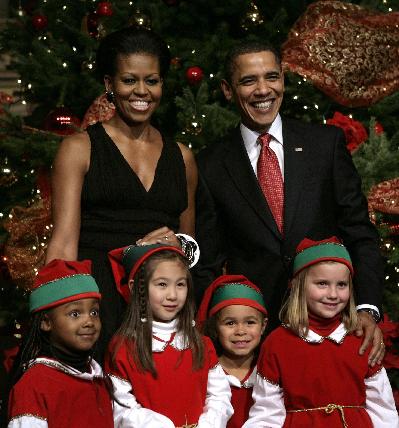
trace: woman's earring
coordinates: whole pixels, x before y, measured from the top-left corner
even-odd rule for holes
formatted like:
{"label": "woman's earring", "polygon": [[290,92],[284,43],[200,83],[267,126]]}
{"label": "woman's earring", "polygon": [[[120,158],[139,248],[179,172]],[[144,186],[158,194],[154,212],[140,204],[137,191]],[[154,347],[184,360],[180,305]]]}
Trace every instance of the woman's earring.
{"label": "woman's earring", "polygon": [[147,322],[147,318],[143,317],[141,319],[140,317],[140,321],[143,323],[146,323]]}
{"label": "woman's earring", "polygon": [[108,102],[113,103],[114,103],[115,99],[115,95],[114,95],[113,91],[106,91],[106,97]]}
{"label": "woman's earring", "polygon": [[192,327],[195,327],[196,323],[195,320],[193,320],[191,321]]}

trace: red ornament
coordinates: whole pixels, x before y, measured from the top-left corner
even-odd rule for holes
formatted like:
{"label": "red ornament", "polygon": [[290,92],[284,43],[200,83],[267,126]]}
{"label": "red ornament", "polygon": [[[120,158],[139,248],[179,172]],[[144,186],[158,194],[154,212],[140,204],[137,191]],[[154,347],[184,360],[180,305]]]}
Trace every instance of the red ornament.
{"label": "red ornament", "polygon": [[32,17],[32,24],[34,28],[38,31],[44,30],[47,26],[48,24],[48,20],[46,16],[41,14],[37,14],[33,16]]}
{"label": "red ornament", "polygon": [[344,115],[339,112],[335,112],[333,118],[327,120],[326,123],[332,125],[342,128],[345,134],[347,146],[348,150],[352,153],[365,141],[367,140],[368,136],[367,132],[364,126],[359,122],[349,117]]}
{"label": "red ornament", "polygon": [[181,58],[177,57],[175,57],[171,59],[170,63],[173,68],[177,69],[181,67]]}
{"label": "red ornament", "polygon": [[0,114],[4,113],[4,111],[3,106],[12,104],[14,102],[14,98],[9,94],[1,91],[0,94]]}
{"label": "red ornament", "polygon": [[99,2],[97,7],[96,12],[99,16],[112,16],[113,14],[112,4],[110,2],[102,1],[104,2]]}
{"label": "red ornament", "polygon": [[73,114],[70,110],[64,107],[57,107],[47,115],[44,124],[44,129],[59,135],[68,135],[77,132],[80,127],[81,122],[79,118]]}
{"label": "red ornament", "polygon": [[381,123],[377,122],[376,122],[374,126],[374,131],[376,135],[380,135],[380,134],[384,133],[384,129]]}
{"label": "red ornament", "polygon": [[186,77],[188,81],[191,85],[197,84],[201,82],[203,78],[204,74],[202,69],[201,68],[197,66],[192,66],[194,67],[189,67],[186,71]]}
{"label": "red ornament", "polygon": [[84,18],[83,27],[87,29],[87,33],[91,36],[89,37],[95,38],[98,36],[99,24],[99,16],[95,13],[90,13]]}

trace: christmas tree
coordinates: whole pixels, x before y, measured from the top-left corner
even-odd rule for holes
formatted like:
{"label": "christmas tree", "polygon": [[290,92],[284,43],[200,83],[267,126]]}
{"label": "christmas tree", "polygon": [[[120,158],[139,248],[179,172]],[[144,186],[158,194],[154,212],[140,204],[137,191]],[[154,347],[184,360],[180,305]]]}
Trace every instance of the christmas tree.
{"label": "christmas tree", "polygon": [[[95,54],[99,41],[105,34],[130,25],[152,28],[168,42],[172,56],[171,69],[164,87],[163,101],[155,116],[156,124],[166,136],[186,144],[196,151],[223,136],[239,119],[235,110],[225,102],[219,88],[225,53],[235,41],[243,39],[266,40],[277,46],[289,46],[289,41],[301,36],[294,28],[314,1],[285,0],[280,2],[201,0],[193,2],[181,0],[117,0],[107,1],[85,0],[66,1],[27,0],[10,2],[9,9],[10,20],[0,35],[0,50],[11,57],[9,68],[19,73],[18,90],[15,94],[3,94],[0,121],[0,216],[3,224],[0,233],[0,327],[13,332],[15,323],[26,315],[25,285],[42,261],[46,242],[51,232],[51,220],[48,213],[49,193],[47,177],[48,170],[60,139],[80,126],[87,110],[105,90],[96,73]],[[375,98],[352,102],[335,97],[329,84],[321,84],[312,73],[304,72],[305,65],[286,60],[283,49],[283,62],[286,72],[286,87],[282,113],[306,121],[335,123],[345,129],[347,140],[362,178],[365,193],[381,182],[394,179],[399,176],[399,93],[388,86],[394,79],[387,78],[387,88],[374,91]],[[373,212],[373,218],[381,230],[381,246],[387,259],[387,267],[384,309],[391,320],[399,322],[399,241],[398,212],[380,207]],[[392,38],[396,45],[389,46],[377,27],[373,36],[380,44],[380,51],[367,52],[369,39],[355,46],[338,46],[335,55],[341,55],[343,63],[351,60],[356,48],[365,59],[381,54],[386,56],[396,47],[396,56],[387,59],[398,66],[398,36]],[[356,6],[355,15],[367,11],[369,22],[398,17],[399,0],[365,0],[342,3]],[[9,263],[5,246],[14,253],[25,250],[23,257],[30,260],[30,269],[24,276],[14,277],[18,267]],[[399,335],[399,324],[392,324],[386,338],[390,339],[393,367],[399,359],[395,342]],[[29,106],[29,114],[23,118],[11,112],[21,106]],[[358,75],[345,77],[366,85],[366,76]],[[392,203],[398,208],[398,194],[391,193]],[[392,383],[399,388],[399,379],[391,372]]]}

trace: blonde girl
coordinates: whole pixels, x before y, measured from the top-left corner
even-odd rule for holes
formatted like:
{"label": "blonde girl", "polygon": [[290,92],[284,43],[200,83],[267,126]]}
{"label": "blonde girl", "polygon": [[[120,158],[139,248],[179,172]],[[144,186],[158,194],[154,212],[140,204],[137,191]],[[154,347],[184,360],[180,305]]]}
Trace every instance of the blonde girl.
{"label": "blonde girl", "polygon": [[294,263],[290,294],[280,313],[280,318],[283,324],[270,334],[262,346],[258,362],[258,375],[253,394],[254,402],[244,428],[304,427],[323,428],[361,427],[398,428],[398,415],[396,411],[391,388],[384,368],[379,363],[370,368],[368,361],[369,350],[361,356],[358,351],[362,339],[354,334],[358,322],[354,303],[352,278],[354,274],[352,263],[348,251],[336,238],[332,237],[322,241],[303,240],[298,247]]}

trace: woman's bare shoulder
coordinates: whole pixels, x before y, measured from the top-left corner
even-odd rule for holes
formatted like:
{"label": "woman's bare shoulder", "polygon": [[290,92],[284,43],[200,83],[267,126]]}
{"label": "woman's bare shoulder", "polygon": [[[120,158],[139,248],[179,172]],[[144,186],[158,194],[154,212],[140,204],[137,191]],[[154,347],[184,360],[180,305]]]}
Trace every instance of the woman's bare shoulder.
{"label": "woman's bare shoulder", "polygon": [[178,145],[180,149],[184,160],[186,164],[191,163],[195,163],[194,155],[190,148],[185,145],[185,144],[178,142],[177,141],[177,145]]}
{"label": "woman's bare shoulder", "polygon": [[55,164],[65,161],[72,161],[79,165],[89,166],[88,165],[90,158],[90,139],[88,133],[85,131],[76,133],[66,137],[61,141],[57,154],[55,161]]}

